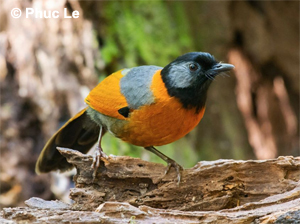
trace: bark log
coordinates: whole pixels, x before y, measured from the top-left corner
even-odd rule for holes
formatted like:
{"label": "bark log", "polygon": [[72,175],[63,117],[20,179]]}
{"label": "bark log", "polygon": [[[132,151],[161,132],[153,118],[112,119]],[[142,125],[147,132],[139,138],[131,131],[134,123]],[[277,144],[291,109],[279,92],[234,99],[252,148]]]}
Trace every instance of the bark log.
{"label": "bark log", "polygon": [[9,208],[4,208],[0,216],[0,221],[7,222],[25,221],[51,223],[63,222],[92,223],[101,221],[107,223],[172,223],[176,222],[185,223],[199,223],[199,221],[209,223],[269,223],[297,223],[300,215],[300,157],[294,157],[288,156],[270,160],[256,160],[242,161],[230,160],[204,161],[200,162],[190,169],[185,169],[182,174],[182,182],[177,186],[176,174],[173,169],[164,177],[165,166],[158,164],[144,161],[136,158],[111,156],[107,159],[102,160],[96,176],[93,181],[93,170],[91,166],[94,157],[69,149],[60,149],[61,153],[76,167],[77,173],[74,178],[75,188],[71,189],[70,197],[75,202],[71,205],[65,204],[59,201],[47,201],[37,198],[32,198],[24,203],[29,207]]}

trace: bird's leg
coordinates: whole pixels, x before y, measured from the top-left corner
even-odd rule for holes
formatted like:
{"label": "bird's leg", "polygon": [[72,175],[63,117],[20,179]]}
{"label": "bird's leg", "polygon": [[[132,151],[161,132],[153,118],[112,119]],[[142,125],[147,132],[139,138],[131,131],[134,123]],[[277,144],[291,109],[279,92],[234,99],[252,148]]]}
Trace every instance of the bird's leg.
{"label": "bird's leg", "polygon": [[93,183],[97,173],[97,169],[98,169],[100,165],[101,157],[108,159],[108,157],[103,151],[101,145],[101,141],[103,136],[105,132],[105,131],[102,126],[100,126],[100,130],[98,140],[96,147],[96,149],[95,154],[93,158],[93,162],[91,167],[94,169],[93,176]]}
{"label": "bird's leg", "polygon": [[177,175],[177,181],[178,186],[181,180],[181,171],[183,170],[182,166],[178,164],[178,163],[167,156],[159,151],[155,148],[152,146],[148,147],[145,147],[145,149],[153,153],[158,156],[162,159],[168,164],[165,172],[163,177],[162,178],[168,173],[171,167],[174,167],[176,171]]}

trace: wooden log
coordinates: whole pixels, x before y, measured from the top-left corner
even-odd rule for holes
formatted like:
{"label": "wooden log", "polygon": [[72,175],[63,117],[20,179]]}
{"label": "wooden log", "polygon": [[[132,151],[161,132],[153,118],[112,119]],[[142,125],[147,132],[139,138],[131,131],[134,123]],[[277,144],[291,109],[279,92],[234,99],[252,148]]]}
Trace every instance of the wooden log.
{"label": "wooden log", "polygon": [[102,162],[98,170],[97,176],[94,181],[92,176],[93,170],[91,166],[93,159],[91,155],[86,155],[74,150],[66,149],[60,149],[60,151],[67,159],[70,163],[74,164],[77,170],[77,174],[74,178],[76,187],[71,189],[70,198],[74,200],[73,209],[80,210],[95,210],[101,203],[109,201],[127,202],[134,206],[146,205],[154,208],[171,209],[176,209],[184,211],[207,211],[233,208],[251,202],[256,202],[273,195],[280,194],[292,190],[299,184],[300,176],[300,157],[281,157],[271,160],[256,160],[242,161],[230,160],[204,161],[200,162],[190,169],[185,169],[182,174],[182,180],[178,187],[175,170],[171,169],[170,173],[161,179],[165,171],[165,167],[161,164],[153,163],[134,158],[121,156],[113,157],[112,156]]}
{"label": "wooden log", "polygon": [[170,173],[163,177],[165,166],[129,157],[117,157],[111,156],[106,160],[102,160],[96,176],[93,182],[92,156],[68,149],[60,149],[61,153],[76,167],[77,173],[74,178],[75,188],[71,189],[70,197],[75,202],[71,205],[64,204],[58,201],[45,201],[35,198],[25,201],[28,207],[18,208],[4,208],[0,215],[0,222],[8,222],[15,223],[15,221],[52,223],[65,222],[72,222],[93,223],[97,222],[114,223],[197,223],[202,222],[211,223],[296,223],[300,216],[300,157],[286,156],[271,160],[251,160],[247,161],[221,160],[208,162],[204,161],[200,162],[190,169],[185,169],[182,174],[182,182],[177,186],[176,172],[172,169]]}

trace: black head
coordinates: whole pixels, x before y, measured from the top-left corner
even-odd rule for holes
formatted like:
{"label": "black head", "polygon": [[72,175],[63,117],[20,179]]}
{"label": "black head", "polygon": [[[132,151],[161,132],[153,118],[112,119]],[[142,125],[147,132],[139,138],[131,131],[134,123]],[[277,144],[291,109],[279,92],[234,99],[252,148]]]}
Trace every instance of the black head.
{"label": "black head", "polygon": [[161,73],[164,82],[168,91],[169,95],[178,98],[185,108],[194,108],[198,111],[205,106],[206,96],[208,88],[212,81],[219,73],[231,70],[235,67],[230,64],[220,63],[217,61],[215,59],[211,54],[203,52],[192,52],[183,55],[179,57],[174,61],[164,67]]}

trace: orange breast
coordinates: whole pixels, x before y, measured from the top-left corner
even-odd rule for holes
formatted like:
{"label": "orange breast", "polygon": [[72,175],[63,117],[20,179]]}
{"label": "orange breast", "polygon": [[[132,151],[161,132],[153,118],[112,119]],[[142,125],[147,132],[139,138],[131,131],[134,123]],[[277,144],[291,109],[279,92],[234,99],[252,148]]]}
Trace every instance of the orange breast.
{"label": "orange breast", "polygon": [[188,110],[182,107],[181,103],[175,98],[169,96],[160,75],[160,70],[155,73],[153,77],[151,88],[155,97],[155,103],[150,105],[143,106],[138,109],[133,111],[128,119],[129,122],[125,125],[120,138],[135,145],[144,146],[155,146],[164,145],[175,141],[189,133],[201,120],[204,114],[205,109],[203,109],[198,113],[193,109]]}

